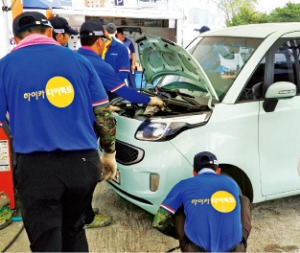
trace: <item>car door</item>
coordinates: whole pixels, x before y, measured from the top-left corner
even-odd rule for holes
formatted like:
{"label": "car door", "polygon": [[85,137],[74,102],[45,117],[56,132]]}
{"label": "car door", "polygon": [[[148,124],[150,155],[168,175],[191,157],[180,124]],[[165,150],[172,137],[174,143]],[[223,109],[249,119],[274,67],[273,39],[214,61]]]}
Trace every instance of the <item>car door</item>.
{"label": "car door", "polygon": [[[297,89],[297,95],[290,99],[279,100],[274,111],[266,112],[263,107],[263,98],[260,102],[259,121],[259,156],[261,172],[262,194],[266,196],[275,194],[275,195],[293,191],[300,189],[300,177],[298,173],[298,166],[300,159],[300,97],[299,88]],[[298,88],[299,86],[299,53],[300,35],[299,37],[280,39],[269,51],[266,56],[266,66],[264,76],[262,91],[263,95],[269,85],[279,81],[285,81],[294,83]]]}

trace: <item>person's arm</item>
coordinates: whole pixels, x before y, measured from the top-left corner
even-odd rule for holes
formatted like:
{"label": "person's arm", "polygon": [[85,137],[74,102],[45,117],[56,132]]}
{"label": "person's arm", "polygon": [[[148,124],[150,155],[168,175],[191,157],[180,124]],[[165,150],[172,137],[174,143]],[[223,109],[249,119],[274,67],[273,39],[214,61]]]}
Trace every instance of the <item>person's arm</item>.
{"label": "person's arm", "polygon": [[166,235],[174,238],[177,239],[176,230],[175,231],[174,221],[171,213],[161,207],[160,207],[157,212],[153,220],[152,224],[153,228],[157,229],[157,230]]}
{"label": "person's arm", "polygon": [[178,239],[179,238],[177,232],[181,230],[177,228],[175,228],[175,225],[173,217],[183,204],[182,201],[181,186],[181,182],[179,182],[173,187],[169,193],[160,206],[153,220],[152,226],[156,229],[160,231],[162,233],[168,236],[170,236],[176,239]]}
{"label": "person's arm", "polygon": [[164,107],[164,103],[160,98],[156,97],[149,97],[136,91],[137,90],[128,87],[124,85],[119,89],[114,92],[119,96],[124,98],[129,101],[133,103],[140,103],[152,106]]}
{"label": "person's arm", "polygon": [[139,103],[146,104],[146,105],[150,103],[151,100],[150,97],[147,96],[138,92],[134,89],[130,88],[125,85],[114,91],[117,95],[124,98],[129,101],[133,103]]}
{"label": "person's arm", "polygon": [[116,130],[116,122],[114,118],[113,114],[108,104],[104,106],[99,106],[94,108],[94,113],[96,121],[95,120],[96,125],[95,127],[97,134],[100,138],[100,147],[107,153],[113,153],[115,152]]}
{"label": "person's arm", "polygon": [[104,172],[104,179],[113,179],[115,176],[117,167],[115,157],[116,154],[115,150],[116,132],[116,122],[114,118],[113,114],[109,106],[109,102],[107,94],[103,85],[96,71],[91,63],[87,60],[86,60],[89,65],[90,73],[90,80],[89,84],[92,101],[93,110],[95,118],[94,130],[96,131],[96,135],[100,138],[99,142],[103,152],[100,158]]}
{"label": "person's arm", "polygon": [[136,91],[135,89],[130,88],[125,85],[125,82],[120,79],[116,74],[114,70],[109,64],[105,64],[101,69],[96,69],[97,72],[103,84],[106,91],[109,91],[115,93],[119,96],[133,103],[140,103],[148,105],[158,106],[161,107],[164,105],[163,101],[156,97],[149,97]]}
{"label": "person's arm", "polygon": [[99,142],[100,146],[103,150],[103,152],[100,158],[102,166],[104,170],[104,174],[103,179],[112,179],[116,176],[116,172],[117,166],[115,157],[116,155],[115,147],[116,135],[116,122],[114,118],[113,114],[108,104],[104,106],[99,106],[94,108],[94,114],[96,119],[95,124],[95,129],[97,134],[100,138]]}
{"label": "person's arm", "polygon": [[131,53],[131,71],[134,72],[135,72],[136,69],[135,64],[136,58],[136,54],[135,53]]}

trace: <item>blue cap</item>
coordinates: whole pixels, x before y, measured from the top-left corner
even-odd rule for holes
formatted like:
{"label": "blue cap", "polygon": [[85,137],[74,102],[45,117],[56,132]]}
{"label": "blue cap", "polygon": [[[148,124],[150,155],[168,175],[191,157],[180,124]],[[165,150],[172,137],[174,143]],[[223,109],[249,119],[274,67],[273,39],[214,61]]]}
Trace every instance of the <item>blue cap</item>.
{"label": "blue cap", "polygon": [[72,35],[76,35],[79,33],[76,30],[71,28],[68,22],[65,18],[56,16],[57,17],[50,18],[49,20],[51,24],[53,27],[55,33],[66,33]]}
{"label": "blue cap", "polygon": [[198,32],[203,33],[211,30],[210,29],[208,26],[203,26],[199,29],[193,29],[196,31],[200,31]]}
{"label": "blue cap", "polygon": [[212,166],[216,167],[220,164],[219,163],[216,156],[213,153],[206,151],[202,152],[201,152],[195,155],[194,160],[194,170],[197,171],[197,172],[203,168],[207,167],[211,168]]}

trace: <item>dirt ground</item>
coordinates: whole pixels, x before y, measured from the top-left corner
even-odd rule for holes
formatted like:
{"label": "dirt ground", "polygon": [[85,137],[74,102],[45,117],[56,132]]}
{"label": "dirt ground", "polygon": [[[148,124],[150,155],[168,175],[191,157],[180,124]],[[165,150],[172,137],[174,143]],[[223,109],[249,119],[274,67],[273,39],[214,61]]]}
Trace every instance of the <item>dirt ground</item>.
{"label": "dirt ground", "polygon": [[[109,226],[101,228],[87,229],[87,236],[91,252],[164,252],[173,248],[178,245],[177,241],[173,239],[163,235],[151,227],[152,215],[121,198],[103,183],[97,185],[94,197],[94,206],[99,208],[102,212],[113,216],[113,223]],[[253,205],[252,218],[252,231],[248,243],[248,252],[299,252],[300,248],[300,195],[293,197]],[[16,222],[4,229],[0,230],[0,252],[12,239],[22,226],[22,222]],[[27,237],[24,230],[20,236],[6,252],[23,252],[30,251]]]}

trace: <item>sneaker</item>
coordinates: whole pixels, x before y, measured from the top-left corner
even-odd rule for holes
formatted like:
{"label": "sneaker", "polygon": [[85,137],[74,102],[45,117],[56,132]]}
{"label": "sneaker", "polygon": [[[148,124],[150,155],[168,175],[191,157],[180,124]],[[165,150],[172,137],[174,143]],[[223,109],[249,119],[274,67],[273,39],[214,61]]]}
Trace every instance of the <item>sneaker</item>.
{"label": "sneaker", "polygon": [[111,216],[107,216],[96,214],[95,215],[94,220],[89,224],[87,224],[83,227],[86,228],[95,228],[102,227],[110,225],[112,221],[112,217]]}

